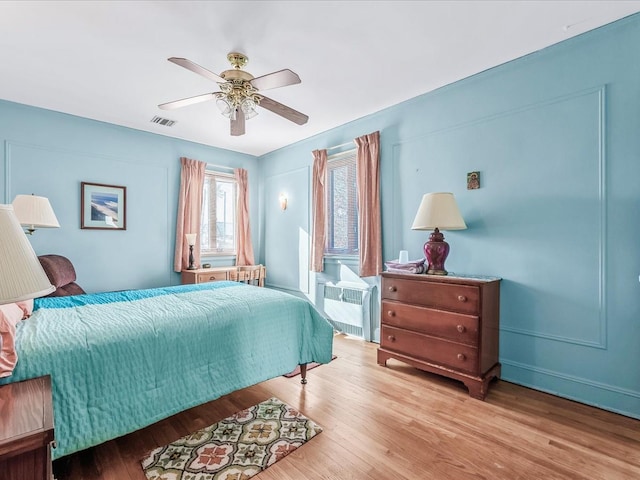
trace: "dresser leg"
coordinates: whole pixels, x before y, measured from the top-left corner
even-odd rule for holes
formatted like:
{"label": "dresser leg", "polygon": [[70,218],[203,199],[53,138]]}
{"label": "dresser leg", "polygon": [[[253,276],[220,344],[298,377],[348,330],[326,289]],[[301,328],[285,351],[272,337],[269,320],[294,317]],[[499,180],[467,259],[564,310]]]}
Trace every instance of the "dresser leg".
{"label": "dresser leg", "polygon": [[469,389],[469,395],[473,398],[484,401],[487,391],[487,387],[488,381],[485,379],[484,381],[480,380],[481,381],[473,381],[469,380],[464,382],[465,386]]}
{"label": "dresser leg", "polygon": [[379,349],[378,348],[377,355],[377,363],[382,366],[386,366],[386,362],[391,357],[384,352]]}
{"label": "dresser leg", "polygon": [[474,398],[481,400],[485,399],[488,389],[488,385],[493,378],[500,378],[501,370],[501,364],[498,363],[488,371],[482,379],[476,380],[464,380],[464,383],[467,387],[469,391],[469,395]]}

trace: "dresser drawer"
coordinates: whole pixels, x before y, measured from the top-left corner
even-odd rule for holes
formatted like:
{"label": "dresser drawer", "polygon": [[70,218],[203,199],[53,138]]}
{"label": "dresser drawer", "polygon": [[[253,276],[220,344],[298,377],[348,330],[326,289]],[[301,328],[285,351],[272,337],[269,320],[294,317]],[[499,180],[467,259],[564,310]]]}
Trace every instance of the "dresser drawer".
{"label": "dresser drawer", "polygon": [[383,325],[381,336],[381,347],[385,349],[398,352],[405,355],[436,364],[447,366],[474,374],[478,372],[478,349],[470,346],[432,337],[418,333]]}
{"label": "dresser drawer", "polygon": [[472,285],[464,285],[452,283],[438,283],[398,278],[382,277],[382,298],[428,307],[434,307],[461,313],[474,314],[479,314],[479,287]]}
{"label": "dresser drawer", "polygon": [[196,275],[196,283],[203,283],[216,281],[227,280],[228,278],[228,271],[212,271],[210,272],[201,272]]}
{"label": "dresser drawer", "polygon": [[385,325],[401,328],[474,346],[478,346],[479,328],[479,317],[455,313],[383,300],[381,322]]}

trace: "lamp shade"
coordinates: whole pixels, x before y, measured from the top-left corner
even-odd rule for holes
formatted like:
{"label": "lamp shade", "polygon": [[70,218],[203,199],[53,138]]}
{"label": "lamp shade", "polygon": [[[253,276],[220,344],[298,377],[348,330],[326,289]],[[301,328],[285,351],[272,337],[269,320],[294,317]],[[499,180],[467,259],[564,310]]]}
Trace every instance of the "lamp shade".
{"label": "lamp shade", "polygon": [[437,192],[424,194],[413,223],[412,230],[432,230],[436,228],[440,230],[462,230],[467,228],[467,227],[461,215],[453,194],[448,192]]}
{"label": "lamp shade", "polygon": [[15,215],[12,205],[0,205],[0,304],[12,303],[46,295],[54,291],[55,287],[51,284],[26,236],[23,231]]}
{"label": "lamp shade", "polygon": [[186,239],[189,246],[193,246],[196,244],[196,240],[197,234],[195,233],[187,233],[189,234],[185,234]]}
{"label": "lamp shade", "polygon": [[60,226],[49,201],[46,197],[31,195],[17,195],[12,203],[14,211],[19,223],[24,226],[28,226],[33,229],[38,228],[59,228]]}

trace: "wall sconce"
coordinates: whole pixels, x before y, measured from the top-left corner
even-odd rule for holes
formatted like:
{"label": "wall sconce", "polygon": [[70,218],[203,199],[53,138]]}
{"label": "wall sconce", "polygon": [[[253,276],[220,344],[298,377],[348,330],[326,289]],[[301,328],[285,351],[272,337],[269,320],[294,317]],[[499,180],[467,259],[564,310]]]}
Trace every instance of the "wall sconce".
{"label": "wall sconce", "polygon": [[60,226],[49,201],[46,197],[32,195],[21,195],[16,196],[12,203],[15,215],[21,225],[26,228],[25,233],[32,235],[37,228],[59,228]]}
{"label": "wall sconce", "polygon": [[279,198],[279,202],[281,210],[286,210],[287,208],[288,199],[286,194],[284,193],[280,193]]}

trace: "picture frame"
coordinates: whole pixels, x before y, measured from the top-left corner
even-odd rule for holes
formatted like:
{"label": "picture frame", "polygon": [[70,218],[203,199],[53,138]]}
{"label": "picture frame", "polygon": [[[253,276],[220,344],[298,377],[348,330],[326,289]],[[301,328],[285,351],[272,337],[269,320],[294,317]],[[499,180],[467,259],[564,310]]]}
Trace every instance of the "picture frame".
{"label": "picture frame", "polygon": [[101,184],[85,182],[81,182],[81,229],[114,230],[126,230],[126,187],[121,186]]}
{"label": "picture frame", "polygon": [[467,188],[468,190],[479,189],[480,187],[480,172],[478,171],[475,171],[467,173]]}

